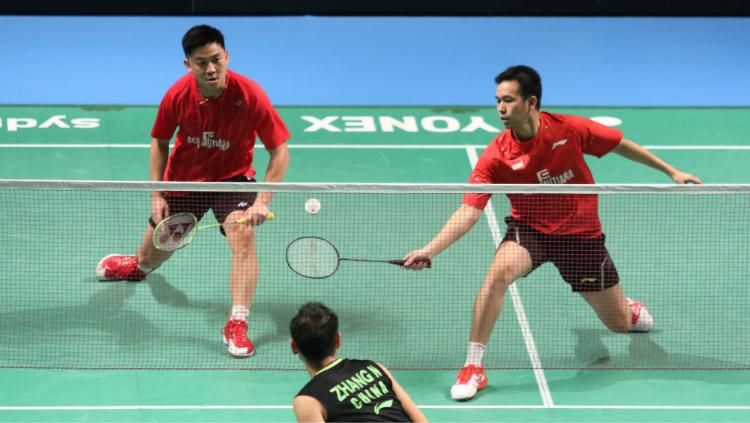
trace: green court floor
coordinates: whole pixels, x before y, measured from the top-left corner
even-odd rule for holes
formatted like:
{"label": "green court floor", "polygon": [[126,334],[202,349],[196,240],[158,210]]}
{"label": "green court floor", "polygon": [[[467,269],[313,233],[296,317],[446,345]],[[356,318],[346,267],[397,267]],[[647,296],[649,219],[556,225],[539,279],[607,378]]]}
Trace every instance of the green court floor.
{"label": "green court floor", "polygon": [[[740,283],[749,273],[742,266],[743,244],[728,235],[726,245],[712,239],[714,249],[728,248],[729,258],[722,274],[736,277],[736,292],[715,291],[716,299],[736,297],[723,311],[723,332],[715,338],[737,344],[726,357],[718,347],[690,338],[690,326],[700,333],[712,328],[686,316],[685,326],[663,327],[649,335],[612,336],[590,315],[582,322],[550,318],[549,302],[538,298],[559,296],[560,307],[584,311],[584,304],[560,286],[519,283],[543,366],[531,371],[518,322],[506,310],[497,328],[488,355],[497,366],[509,361],[516,367],[489,371],[490,386],[469,403],[454,403],[447,392],[463,359],[463,339],[468,337],[469,315],[450,316],[451,307],[442,301],[451,296],[472,299],[478,285],[450,287],[451,280],[460,277],[450,269],[396,279],[410,287],[379,285],[387,270],[373,278],[401,315],[377,315],[376,299],[360,299],[361,312],[342,315],[345,344],[342,355],[364,355],[379,338],[390,344],[389,353],[375,359],[386,363],[431,421],[750,421],[750,347],[747,315],[730,307],[745,304],[750,288]],[[225,353],[212,332],[222,319],[223,297],[179,282],[182,270],[166,267],[143,284],[97,284],[85,263],[76,262],[61,272],[72,286],[54,285],[50,269],[40,264],[37,268],[40,297],[2,294],[0,319],[0,421],[292,421],[291,399],[308,378],[287,351],[285,325],[298,304],[312,295],[344,304],[349,286],[313,286],[291,279],[283,297],[272,290],[258,296],[254,316],[262,328],[258,357],[226,365],[228,370],[206,369],[190,351]],[[471,169],[472,154],[479,154],[500,125],[493,109],[484,107],[285,107],[279,108],[292,133],[292,164],[285,180],[292,182],[464,183]],[[0,106],[0,179],[148,180],[148,132],[155,107]],[[626,137],[646,146],[671,163],[713,184],[747,183],[746,169],[750,156],[750,108],[565,108],[551,111],[595,117],[623,128]],[[163,345],[146,342],[134,348],[155,350],[146,370],[124,370],[133,366],[127,355],[112,357],[112,370],[95,370],[84,363],[78,369],[64,368],[75,351],[76,324],[97,329],[102,345],[117,344],[116,333],[147,338],[158,334],[159,311],[166,308],[205,331],[179,343],[179,352],[165,355]],[[44,319],[69,322],[70,345],[42,345],[31,355],[32,368],[19,368],[8,358],[21,338],[9,328],[27,324],[36,333],[44,333]],[[666,176],[613,155],[588,161],[599,183],[668,183]],[[672,258],[668,252],[654,252],[675,277],[675,281],[702,291],[706,280],[695,275],[710,274],[694,246],[681,246],[682,258]],[[687,304],[700,304],[702,299],[668,298],[656,287],[643,292],[671,322],[677,322]],[[642,247],[628,229],[612,223],[611,250],[622,256],[637,257]],[[29,277],[13,267],[27,259],[23,252],[6,250],[0,262],[7,268],[0,280],[8,288]],[[335,231],[336,224],[317,222],[308,227],[284,226],[268,234],[269,241],[282,243],[302,231]],[[407,322],[429,325],[411,299],[427,300],[434,285],[434,314],[426,318],[452,327],[428,326],[432,334],[419,334]],[[491,255],[493,240],[486,216],[461,243],[483,245]],[[690,217],[690,204],[674,203],[674,238],[695,230],[682,223]],[[639,367],[635,351],[645,351],[662,367],[702,367],[708,370],[611,369]],[[436,229],[447,219],[459,198],[423,213]],[[5,245],[19,245],[8,235],[21,219],[45,220],[45,210],[26,216],[14,216],[1,226]],[[458,338],[457,346],[425,353],[422,345],[442,336]],[[400,234],[396,250],[405,251],[431,234]],[[280,216],[295,216],[291,206],[304,197],[289,196],[279,201]],[[366,320],[392,326],[404,332],[357,330]],[[614,359],[606,363],[598,362],[592,344],[608,349]],[[499,224],[508,207],[505,198],[493,198]],[[458,244],[444,258],[450,264],[465,261]],[[51,294],[70,299],[71,291],[81,299],[62,306],[47,299]],[[125,234],[116,247],[131,248],[141,234]],[[668,212],[668,207],[644,200],[633,207]],[[95,210],[91,199],[80,198],[69,209]],[[261,175],[268,155],[259,147],[255,162]],[[479,285],[487,256],[470,273]],[[376,209],[384,226],[396,211]],[[200,248],[185,251],[184,261],[198,260]],[[344,281],[357,278],[358,269],[342,269]],[[543,268],[539,278],[554,280],[553,269]],[[286,370],[257,370],[280,361]],[[343,210],[346,204],[323,198],[326,205]],[[397,242],[385,235],[372,242],[387,244]],[[746,200],[732,199],[739,215]],[[97,240],[97,253],[113,247]],[[140,222],[140,211],[134,209],[129,217]],[[116,317],[103,323],[97,313]],[[710,207],[712,202],[701,198],[700,207]],[[509,355],[492,357],[493,348]],[[165,370],[151,369],[162,360]],[[414,370],[422,361],[429,370]],[[737,233],[748,232],[728,225]],[[74,213],[63,207],[58,213]],[[196,269],[207,266],[194,261]]]}

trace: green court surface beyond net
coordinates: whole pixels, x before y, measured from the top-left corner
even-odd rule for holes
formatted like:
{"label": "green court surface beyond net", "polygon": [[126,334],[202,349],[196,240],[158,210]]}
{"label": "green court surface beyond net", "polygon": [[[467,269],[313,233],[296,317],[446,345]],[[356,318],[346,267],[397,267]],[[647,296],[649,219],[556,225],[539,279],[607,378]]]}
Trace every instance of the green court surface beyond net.
{"label": "green court surface beyond net", "polygon": [[[463,363],[475,299],[504,230],[503,217],[509,213],[507,200],[497,187],[492,208],[466,236],[433,260],[432,268],[417,272],[377,263],[346,263],[330,278],[315,281],[295,274],[285,263],[285,249],[290,241],[303,236],[319,236],[333,241],[343,256],[395,260],[430,241],[460,204],[466,185],[431,193],[418,186],[396,188],[368,185],[358,190],[327,185],[299,187],[259,184],[259,189],[276,191],[272,206],[276,219],[255,230],[261,275],[249,318],[249,336],[256,346],[255,356],[239,360],[229,356],[220,336],[231,304],[229,289],[230,249],[218,230],[207,230],[142,282],[100,282],[93,273],[100,258],[113,253],[132,255],[144,236],[149,213],[151,184],[109,185],[21,184],[6,181],[0,188],[0,203],[4,216],[0,223],[0,367],[92,369],[301,369],[300,361],[289,350],[288,322],[302,303],[319,300],[338,312],[345,341],[341,356],[372,358],[394,369],[453,369]],[[617,267],[626,295],[647,304],[654,317],[654,331],[646,334],[615,334],[606,329],[586,303],[563,282],[553,265],[547,264],[516,283],[517,291],[506,295],[503,311],[494,330],[484,364],[489,369],[540,367],[566,369],[750,369],[750,292],[747,253],[750,249],[749,188],[742,192],[706,192],[707,186],[696,192],[651,188],[642,193],[600,192],[600,212],[608,248]],[[305,211],[304,204],[310,198],[320,199],[321,209],[315,215]],[[216,223],[209,211],[200,224]]]}

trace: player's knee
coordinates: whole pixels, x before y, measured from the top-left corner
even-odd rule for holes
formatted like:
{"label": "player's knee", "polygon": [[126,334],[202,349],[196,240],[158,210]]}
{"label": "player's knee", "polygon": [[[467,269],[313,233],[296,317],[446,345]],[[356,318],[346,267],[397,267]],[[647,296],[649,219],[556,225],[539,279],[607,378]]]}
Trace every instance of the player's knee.
{"label": "player's knee", "polygon": [[231,225],[225,227],[226,235],[233,253],[238,254],[248,254],[254,250],[254,228],[249,225]]}
{"label": "player's knee", "polygon": [[254,226],[247,224],[225,224],[223,227],[224,232],[227,237],[232,244],[237,243],[245,243],[248,241],[252,241],[254,234]]}
{"label": "player's knee", "polygon": [[503,292],[516,280],[515,274],[508,269],[501,268],[499,269],[494,269],[491,271],[487,282],[490,288],[494,291],[499,291]]}

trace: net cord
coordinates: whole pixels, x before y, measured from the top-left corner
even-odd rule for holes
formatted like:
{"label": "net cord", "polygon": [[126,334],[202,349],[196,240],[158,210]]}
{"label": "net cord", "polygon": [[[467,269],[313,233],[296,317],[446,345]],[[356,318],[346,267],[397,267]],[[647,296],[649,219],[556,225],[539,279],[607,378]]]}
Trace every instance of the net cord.
{"label": "net cord", "polygon": [[750,194],[750,184],[703,184],[699,185],[655,184],[424,184],[396,183],[242,183],[158,182],[130,181],[36,180],[14,179],[0,179],[0,189],[39,190],[117,191],[185,191],[208,192],[312,192],[397,193],[411,194],[418,193],[473,193],[522,194],[700,194],[741,193]]}

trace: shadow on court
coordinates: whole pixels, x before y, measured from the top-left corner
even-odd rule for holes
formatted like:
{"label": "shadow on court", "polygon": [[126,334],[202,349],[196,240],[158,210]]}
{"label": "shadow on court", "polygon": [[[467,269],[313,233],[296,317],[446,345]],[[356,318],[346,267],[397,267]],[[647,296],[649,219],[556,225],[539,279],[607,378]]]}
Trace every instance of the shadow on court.
{"label": "shadow on court", "polygon": [[[301,370],[301,365],[289,348],[288,324],[302,303],[293,294],[268,302],[269,295],[257,296],[249,318],[249,334],[255,345],[257,354],[251,358],[240,360],[230,357],[222,341],[222,332],[231,303],[226,282],[217,282],[215,286],[194,286],[178,279],[169,281],[160,273],[152,273],[146,280],[139,282],[100,282],[93,278],[83,278],[80,284],[72,284],[68,281],[48,281],[59,288],[66,284],[61,292],[47,293],[40,301],[5,301],[8,305],[0,316],[0,367],[90,369],[235,369],[258,370],[280,369]],[[341,329],[347,339],[367,337],[365,323],[386,328],[385,318],[375,316],[368,310],[346,311],[340,313]]]}

